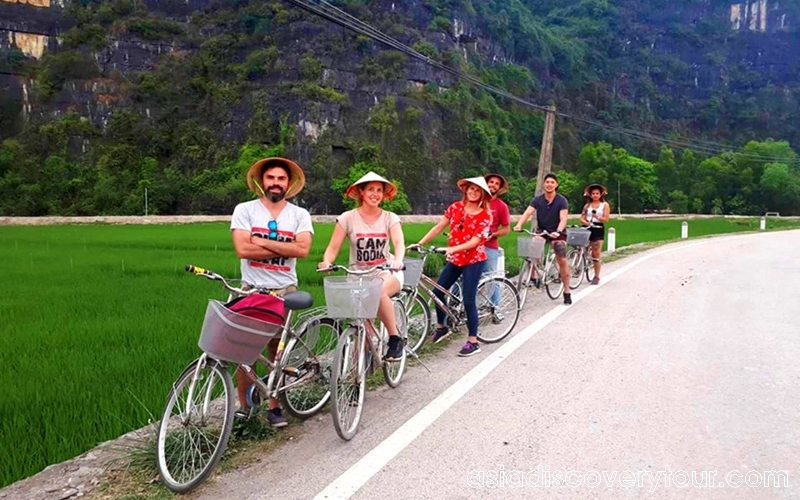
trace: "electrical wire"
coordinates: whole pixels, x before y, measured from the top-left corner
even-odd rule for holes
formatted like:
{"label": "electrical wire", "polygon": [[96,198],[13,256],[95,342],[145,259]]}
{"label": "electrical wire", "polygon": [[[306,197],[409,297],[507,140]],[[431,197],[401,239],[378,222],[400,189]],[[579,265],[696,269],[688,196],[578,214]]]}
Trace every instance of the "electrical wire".
{"label": "electrical wire", "polygon": [[[302,9],[324,18],[342,27],[367,36],[392,48],[449,73],[482,89],[528,107],[547,112],[552,112],[562,118],[602,128],[607,131],[682,149],[688,149],[702,155],[716,155],[726,152],[732,152],[732,147],[721,143],[702,140],[679,140],[643,131],[620,127],[562,112],[556,111],[553,107],[537,104],[486,83],[473,76],[438,62],[391,37],[324,0],[320,0],[316,3],[310,0],[285,0]],[[786,157],[768,156],[739,152],[736,156],[767,162],[773,161],[788,164],[800,164],[800,158],[791,159]]]}
{"label": "electrical wire", "polygon": [[[466,81],[486,91],[527,107],[546,112],[551,112],[561,118],[597,127],[609,132],[627,136],[640,140],[654,142],[680,149],[687,149],[699,154],[710,156],[732,151],[731,146],[716,142],[695,139],[691,140],[676,139],[643,131],[621,127],[567,113],[557,111],[554,107],[537,104],[486,83],[478,78],[446,65],[429,57],[395,39],[324,0],[285,0],[289,3],[351,31],[362,34],[391,48],[422,61],[431,66],[451,74],[460,80]],[[772,161],[788,164],[800,164],[800,158],[792,159],[781,157],[766,156],[741,152],[736,154],[741,157],[768,162]],[[170,44],[132,41],[110,37],[107,39],[114,42],[161,47],[181,47],[174,44]],[[18,31],[24,33],[52,36],[59,35],[30,31]],[[28,76],[11,72],[0,71],[0,75]]]}

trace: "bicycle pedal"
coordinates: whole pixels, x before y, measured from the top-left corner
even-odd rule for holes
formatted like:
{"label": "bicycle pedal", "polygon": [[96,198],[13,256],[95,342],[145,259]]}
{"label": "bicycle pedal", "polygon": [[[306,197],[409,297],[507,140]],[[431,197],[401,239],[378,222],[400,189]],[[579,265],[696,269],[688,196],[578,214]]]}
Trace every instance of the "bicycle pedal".
{"label": "bicycle pedal", "polygon": [[299,375],[299,370],[295,367],[291,366],[287,366],[283,368],[283,372],[284,374],[296,377],[300,376]]}

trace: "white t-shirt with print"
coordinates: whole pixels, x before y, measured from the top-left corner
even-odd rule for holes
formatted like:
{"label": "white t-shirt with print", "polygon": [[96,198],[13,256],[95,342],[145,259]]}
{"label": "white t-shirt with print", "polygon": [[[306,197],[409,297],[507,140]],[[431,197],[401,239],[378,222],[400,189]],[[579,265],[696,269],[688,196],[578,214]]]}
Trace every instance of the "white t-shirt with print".
{"label": "white t-shirt with print", "polygon": [[[241,259],[241,269],[242,279],[250,285],[274,289],[284,288],[291,285],[297,285],[298,281],[296,271],[296,258],[276,257],[271,259],[257,260]],[[234,210],[231,221],[231,230],[238,229],[249,231],[252,235],[268,238],[270,233],[268,226],[273,217],[260,200],[256,199],[251,201],[238,204]],[[309,212],[291,203],[287,203],[277,218],[277,241],[287,242],[294,241],[297,234],[305,232],[314,233]]]}
{"label": "white t-shirt with print", "polygon": [[393,259],[389,246],[390,228],[396,224],[400,224],[400,219],[396,214],[383,210],[379,218],[374,223],[368,223],[364,221],[356,209],[344,213],[338,217],[337,221],[345,231],[350,241],[350,253],[349,264],[361,267],[370,267],[385,263],[391,263]]}

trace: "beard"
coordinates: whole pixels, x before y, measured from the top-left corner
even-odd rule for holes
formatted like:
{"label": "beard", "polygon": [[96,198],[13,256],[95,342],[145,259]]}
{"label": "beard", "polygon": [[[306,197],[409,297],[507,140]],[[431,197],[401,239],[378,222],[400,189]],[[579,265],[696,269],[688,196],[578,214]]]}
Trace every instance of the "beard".
{"label": "beard", "polygon": [[[285,196],[286,192],[282,187],[278,186],[272,186],[267,189],[265,194],[270,201],[274,203],[281,201]],[[281,191],[277,193],[271,191],[276,188]]]}

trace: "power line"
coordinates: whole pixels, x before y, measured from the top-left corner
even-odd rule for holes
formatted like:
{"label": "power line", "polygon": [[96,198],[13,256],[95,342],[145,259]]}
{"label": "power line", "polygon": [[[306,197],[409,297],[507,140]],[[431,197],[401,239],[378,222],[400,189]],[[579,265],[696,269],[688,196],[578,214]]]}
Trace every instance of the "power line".
{"label": "power line", "polygon": [[[311,0],[286,0],[290,3],[306,11],[326,19],[344,28],[367,36],[394,49],[420,60],[431,66],[451,74],[484,90],[530,108],[553,113],[562,118],[598,127],[610,132],[629,136],[637,139],[655,142],[683,149],[688,149],[703,155],[715,155],[728,151],[732,151],[732,147],[721,143],[696,139],[692,140],[674,139],[640,130],[629,129],[566,113],[557,111],[552,107],[535,103],[488,84],[473,76],[434,60],[397,40],[324,0],[315,3]],[[118,43],[155,46],[156,47],[189,48],[173,43],[158,43],[128,40],[110,37],[106,39]],[[791,160],[783,157],[774,157],[744,153],[736,153],[742,157],[764,161],[773,161],[800,165],[800,159]],[[17,30],[16,32],[58,37],[63,35],[40,32]],[[24,76],[28,75],[0,71],[2,75]]]}
{"label": "power line", "polygon": [[[487,91],[534,109],[554,113],[559,117],[600,127],[609,131],[643,140],[647,140],[673,146],[677,148],[688,149],[704,155],[713,155],[731,151],[733,147],[720,143],[701,140],[677,140],[643,131],[620,127],[562,112],[555,111],[552,107],[541,105],[518,97],[506,91],[485,83],[477,78],[436,61],[389,36],[377,29],[323,0],[317,4],[309,0],[286,0],[291,4],[324,18],[340,26],[367,36],[390,47],[420,60],[432,66],[452,74],[461,80],[465,80]],[[800,163],[800,159],[793,160],[782,157],[771,157],[746,153],[736,153],[742,157],[766,161],[778,161],[791,164]]]}

